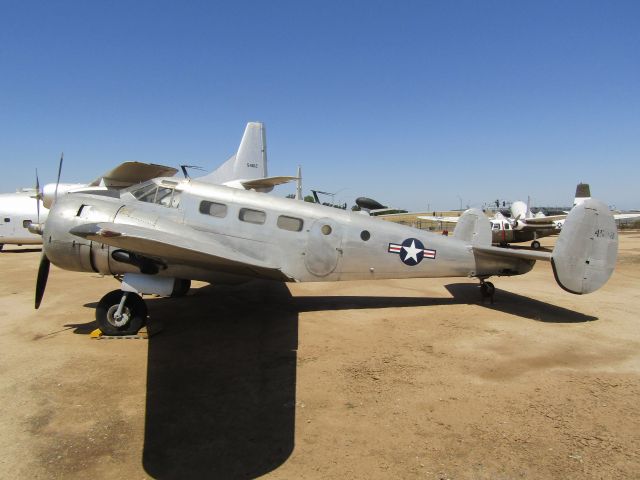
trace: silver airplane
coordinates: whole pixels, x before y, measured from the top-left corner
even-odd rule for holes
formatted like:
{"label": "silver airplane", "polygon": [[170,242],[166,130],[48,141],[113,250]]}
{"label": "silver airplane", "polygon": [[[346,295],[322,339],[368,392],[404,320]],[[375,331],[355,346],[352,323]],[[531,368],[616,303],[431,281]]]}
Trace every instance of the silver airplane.
{"label": "silver airplane", "polygon": [[448,237],[338,209],[189,179],[157,178],[121,191],[117,197],[86,193],[63,196],[54,204],[44,227],[43,250],[36,284],[35,307],[40,307],[51,263],[63,269],[114,275],[121,280],[121,288],[106,294],[97,305],[96,319],[103,334],[128,335],[137,332],[146,321],[147,310],[141,294],[155,294],[164,296],[186,294],[191,279],[214,283],[236,283],[258,278],[282,282],[307,282],[442,277],[471,277],[479,279],[483,296],[493,298],[494,287],[488,277],[519,275],[530,271],[537,260],[551,262],[557,283],[568,292],[582,294],[593,292],[606,283],[615,266],[618,243],[616,226],[607,206],[592,198],[571,209],[553,253],[492,247],[490,222],[480,210],[470,208],[460,217],[452,236]]}

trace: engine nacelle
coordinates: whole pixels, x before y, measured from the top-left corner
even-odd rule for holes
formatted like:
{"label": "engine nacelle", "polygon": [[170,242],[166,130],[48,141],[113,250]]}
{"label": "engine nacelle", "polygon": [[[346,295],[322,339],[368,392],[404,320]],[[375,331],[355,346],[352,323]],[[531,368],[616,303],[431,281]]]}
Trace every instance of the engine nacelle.
{"label": "engine nacelle", "polygon": [[[42,195],[43,195],[42,201],[45,208],[50,209],[54,202],[56,197],[56,183],[49,183],[44,186]],[[57,185],[57,195],[59,196],[67,193],[72,190],[78,189],[86,186],[86,184],[68,183],[61,183]]]}

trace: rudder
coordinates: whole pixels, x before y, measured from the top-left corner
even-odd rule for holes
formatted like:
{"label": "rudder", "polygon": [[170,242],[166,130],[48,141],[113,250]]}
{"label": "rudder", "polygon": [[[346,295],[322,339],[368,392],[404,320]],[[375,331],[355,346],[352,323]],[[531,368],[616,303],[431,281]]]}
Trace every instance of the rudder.
{"label": "rudder", "polygon": [[582,294],[594,292],[606,283],[614,270],[617,256],[618,244],[618,234],[614,219],[607,206],[603,203],[594,199],[587,199],[572,209],[567,217],[552,254],[552,264],[555,278],[560,287],[571,293]]}

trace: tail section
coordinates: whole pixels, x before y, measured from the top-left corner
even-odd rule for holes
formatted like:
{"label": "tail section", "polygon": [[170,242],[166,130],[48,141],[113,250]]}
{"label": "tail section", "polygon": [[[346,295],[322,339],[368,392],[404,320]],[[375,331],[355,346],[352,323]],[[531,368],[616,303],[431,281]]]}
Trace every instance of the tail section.
{"label": "tail section", "polygon": [[564,290],[576,294],[590,293],[602,287],[609,279],[615,267],[618,247],[618,234],[614,219],[607,206],[598,200],[583,197],[582,201],[571,210],[565,221],[553,252],[551,260],[556,281]]}
{"label": "tail section", "polygon": [[236,154],[231,157],[214,171],[202,177],[198,177],[198,181],[215,184],[223,184],[240,180],[252,180],[265,178],[267,173],[266,134],[264,124],[259,122],[249,122],[246,127],[243,136]]}

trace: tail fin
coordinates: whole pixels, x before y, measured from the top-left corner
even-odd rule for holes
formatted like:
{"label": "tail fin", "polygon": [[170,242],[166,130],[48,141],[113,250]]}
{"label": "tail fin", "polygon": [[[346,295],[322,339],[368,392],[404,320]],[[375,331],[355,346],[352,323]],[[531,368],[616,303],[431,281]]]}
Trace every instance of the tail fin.
{"label": "tail fin", "polygon": [[587,200],[591,198],[590,188],[589,184],[585,183],[579,183],[576,188],[576,191],[574,201],[574,206],[578,205]]}
{"label": "tail fin", "polygon": [[249,122],[246,126],[243,136],[236,154],[231,157],[215,170],[207,175],[198,178],[198,181],[215,184],[222,184],[238,180],[250,180],[263,178],[267,176],[266,132],[264,124],[259,122]]}
{"label": "tail fin", "polygon": [[453,237],[459,239],[476,246],[487,246],[491,245],[492,236],[491,231],[491,226],[489,221],[485,214],[480,209],[468,209],[460,216],[453,233]]}
{"label": "tail fin", "polygon": [[598,200],[588,198],[584,200],[573,208],[567,217],[553,252],[551,260],[556,281],[566,291],[577,294],[591,293],[604,285],[610,277],[615,267],[618,247],[618,235],[614,219],[607,206]]}

